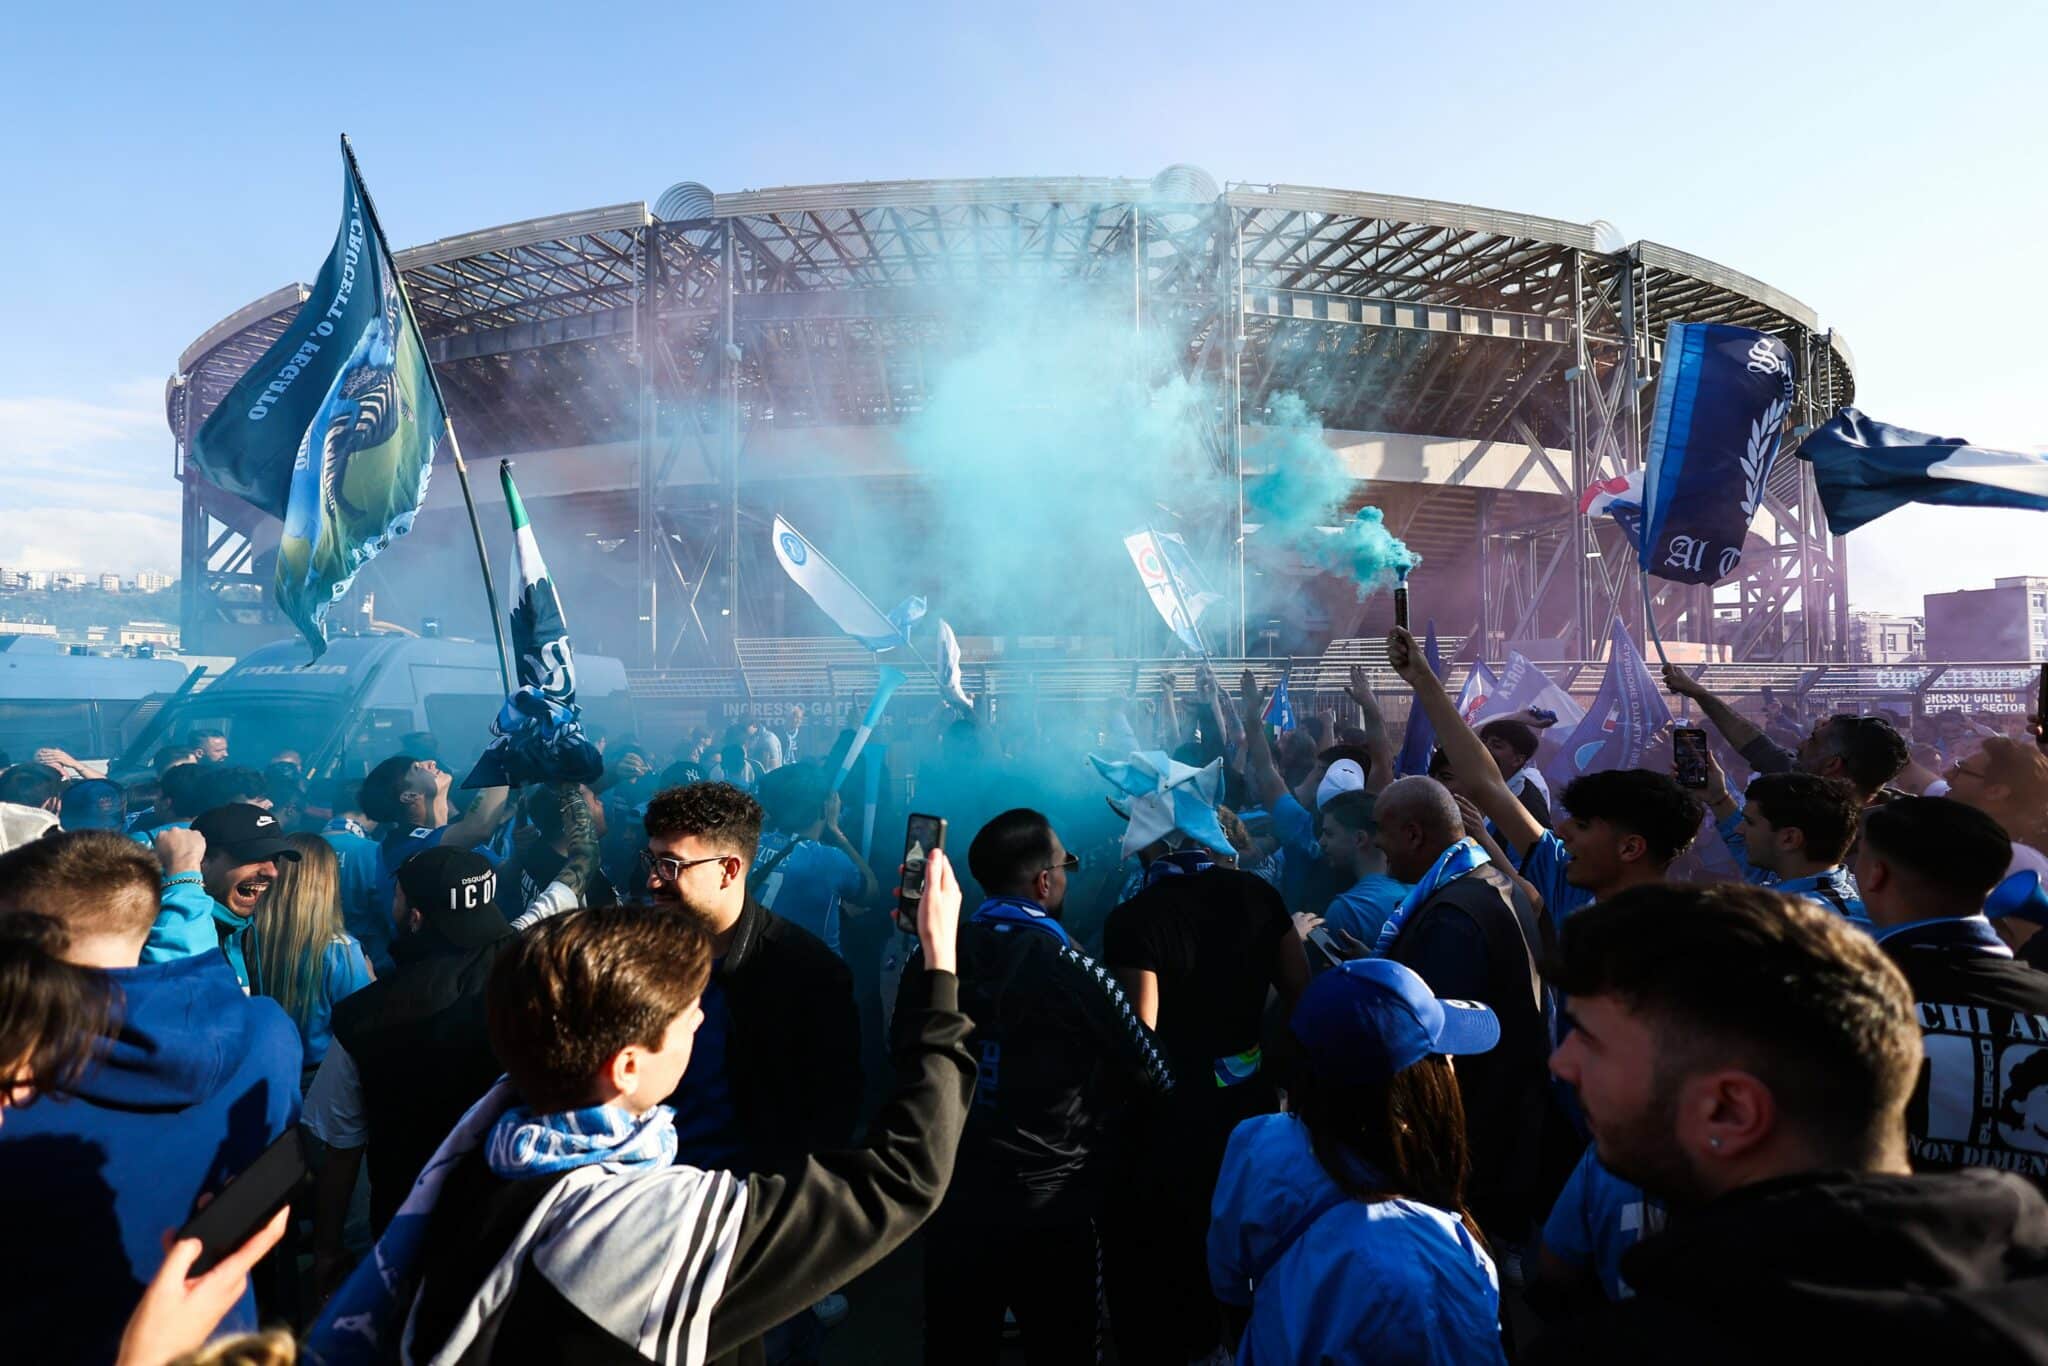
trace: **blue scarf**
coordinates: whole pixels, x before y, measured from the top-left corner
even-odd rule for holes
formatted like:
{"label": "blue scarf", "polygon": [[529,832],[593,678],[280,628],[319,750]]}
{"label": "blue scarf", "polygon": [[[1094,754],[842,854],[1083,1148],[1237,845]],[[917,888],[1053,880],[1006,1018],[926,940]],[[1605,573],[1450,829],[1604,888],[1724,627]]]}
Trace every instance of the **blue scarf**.
{"label": "blue scarf", "polygon": [[1001,930],[1024,929],[1053,937],[1064,946],[1071,949],[1077,947],[1064,927],[1038,904],[1027,899],[1012,897],[993,897],[985,900],[971,917],[971,923],[992,925]]}
{"label": "blue scarf", "polygon": [[1963,956],[2010,959],[2015,956],[1984,915],[1964,917],[1932,917],[1909,922],[1878,932],[1877,941],[1889,950],[1921,948],[1948,951]]}
{"label": "blue scarf", "polygon": [[1490,862],[1490,857],[1473,839],[1465,838],[1452,845],[1439,855],[1418,883],[1392,912],[1381,928],[1374,946],[1375,955],[1387,954],[1408,918],[1443,886]]}
{"label": "blue scarf", "polygon": [[494,1174],[509,1179],[559,1173],[598,1163],[628,1167],[672,1164],[678,1150],[674,1110],[663,1104],[637,1117],[620,1108],[605,1105],[535,1116],[527,1107],[514,1107],[499,1117],[489,1132],[485,1147],[486,1160]]}
{"label": "blue scarf", "polygon": [[1154,858],[1144,871],[1143,885],[1148,888],[1163,877],[1200,874],[1217,866],[1206,849],[1194,845]]}

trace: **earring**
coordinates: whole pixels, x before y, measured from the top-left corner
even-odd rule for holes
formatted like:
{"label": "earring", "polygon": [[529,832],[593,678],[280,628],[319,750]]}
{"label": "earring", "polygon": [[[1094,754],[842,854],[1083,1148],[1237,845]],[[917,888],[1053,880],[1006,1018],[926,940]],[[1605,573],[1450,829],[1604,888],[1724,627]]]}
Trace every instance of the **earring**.
{"label": "earring", "polygon": [[1709,1138],[1709,1147],[1718,1151],[1722,1146],[1722,1139],[1718,1136]]}

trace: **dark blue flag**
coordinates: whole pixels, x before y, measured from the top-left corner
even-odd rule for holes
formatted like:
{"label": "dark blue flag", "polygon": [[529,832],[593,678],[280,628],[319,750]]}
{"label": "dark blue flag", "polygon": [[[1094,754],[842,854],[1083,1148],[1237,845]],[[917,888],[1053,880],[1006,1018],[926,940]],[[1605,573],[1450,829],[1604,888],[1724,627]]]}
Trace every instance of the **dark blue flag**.
{"label": "dark blue flag", "polygon": [[1544,772],[1553,790],[1561,793],[1571,781],[1588,773],[1639,766],[1651,742],[1673,719],[1663,696],[1619,616],[1612,620],[1606,672],[1595,699],[1581,721],[1564,740],[1558,754]]}
{"label": "dark blue flag", "polygon": [[1975,447],[1960,438],[1936,437],[1874,421],[1852,407],[1844,407],[1833,419],[1810,433],[1795,454],[1812,463],[1817,488],[1831,532],[1842,536],[1909,502],[2048,510],[2048,456]]}
{"label": "dark blue flag", "polygon": [[344,198],[338,236],[308,298],[284,332],[232,388],[194,437],[190,459],[211,481],[283,521],[274,588],[278,608],[299,626],[317,658],[326,648],[326,613],[348,590],[361,566],[410,528],[425,499],[436,445],[445,427],[445,410],[421,338],[351,152],[344,138]]}
{"label": "dark blue flag", "polygon": [[[1435,745],[1435,734],[1433,726],[1420,706],[1411,709],[1402,747],[1396,760],[1396,772],[1402,776],[1427,775],[1431,756]],[[1435,623],[1432,618],[1427,624],[1424,651],[1425,658],[1433,674],[1441,681],[1444,673]]]}
{"label": "dark blue flag", "polygon": [[1674,582],[1715,583],[1727,578],[1738,566],[1747,532],[1779,450],[1782,431],[1796,391],[1792,353],[1781,340],[1751,329],[1718,324],[1674,324],[1668,329],[1645,469],[1644,520],[1639,559],[1645,572]]}

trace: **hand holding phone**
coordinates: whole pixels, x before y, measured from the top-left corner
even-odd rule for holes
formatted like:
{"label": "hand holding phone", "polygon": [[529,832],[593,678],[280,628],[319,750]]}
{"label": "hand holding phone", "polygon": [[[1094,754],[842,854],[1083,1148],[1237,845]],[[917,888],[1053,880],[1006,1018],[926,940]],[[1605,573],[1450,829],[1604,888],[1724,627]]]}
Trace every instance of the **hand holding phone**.
{"label": "hand holding phone", "polygon": [[913,813],[908,817],[901,868],[901,880],[894,914],[897,926],[906,933],[917,933],[917,911],[925,888],[929,854],[944,847],[947,825],[943,818],[927,814]]}
{"label": "hand holding phone", "polygon": [[190,1219],[176,1234],[178,1242],[196,1238],[201,1248],[186,1274],[201,1277],[243,1246],[289,1203],[292,1194],[308,1173],[301,1130],[295,1123]]}
{"label": "hand holding phone", "polygon": [[1674,775],[1680,785],[1690,790],[1703,791],[1709,787],[1711,762],[1706,731],[1699,727],[1677,727],[1673,729]]}

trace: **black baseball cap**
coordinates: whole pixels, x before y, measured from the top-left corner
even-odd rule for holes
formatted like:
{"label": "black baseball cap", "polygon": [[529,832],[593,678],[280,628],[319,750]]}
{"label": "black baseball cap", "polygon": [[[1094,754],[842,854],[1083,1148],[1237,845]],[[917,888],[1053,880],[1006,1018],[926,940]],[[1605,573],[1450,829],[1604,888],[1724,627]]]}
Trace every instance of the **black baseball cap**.
{"label": "black baseball cap", "polygon": [[296,862],[300,855],[286,840],[284,830],[269,810],[246,803],[230,803],[208,811],[193,821],[192,828],[206,839],[207,853],[225,855],[238,865],[283,859]]}
{"label": "black baseball cap", "polygon": [[430,918],[438,912],[485,909],[496,912],[497,871],[491,861],[469,849],[437,846],[410,857],[398,868],[397,879],[410,907]]}

